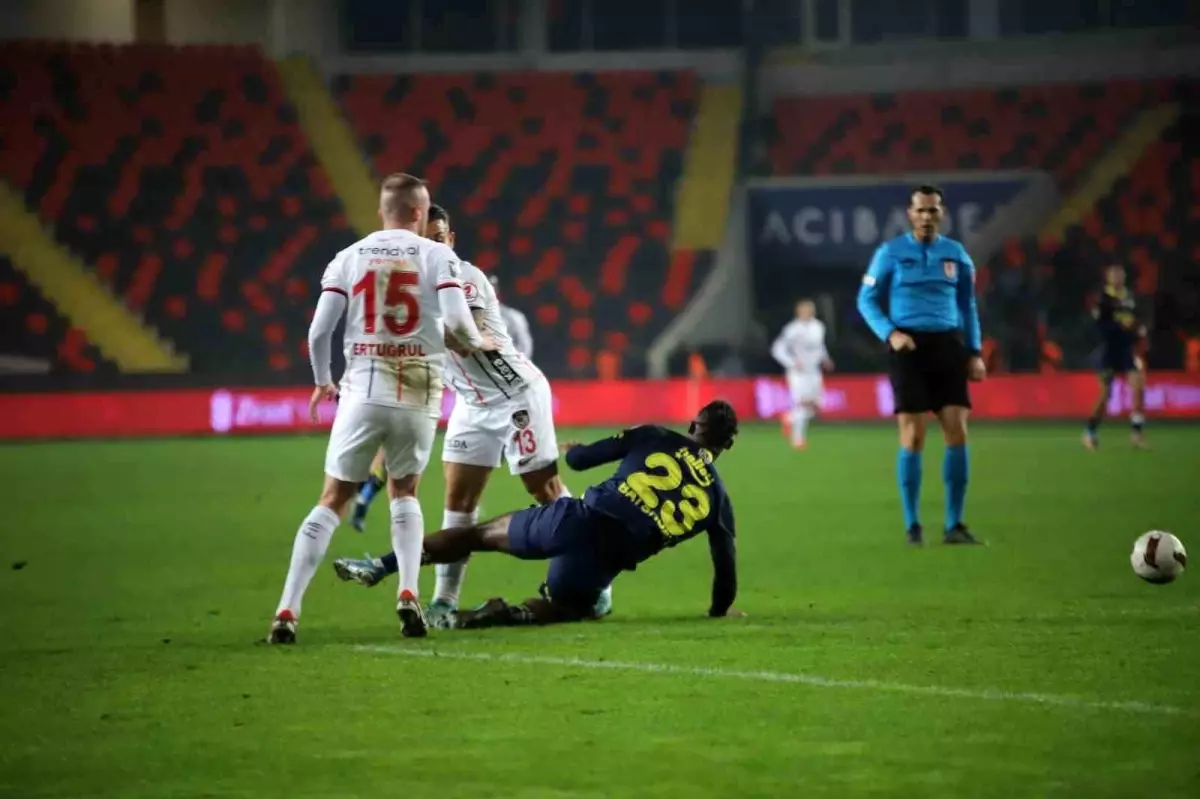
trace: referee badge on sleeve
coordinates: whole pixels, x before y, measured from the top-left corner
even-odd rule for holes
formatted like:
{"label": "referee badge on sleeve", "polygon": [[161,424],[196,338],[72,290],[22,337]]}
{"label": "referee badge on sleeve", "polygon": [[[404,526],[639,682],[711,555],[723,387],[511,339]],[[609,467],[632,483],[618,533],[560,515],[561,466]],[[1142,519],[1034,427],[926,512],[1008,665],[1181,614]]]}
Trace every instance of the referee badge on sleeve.
{"label": "referee badge on sleeve", "polygon": [[953,260],[943,260],[943,266],[944,272],[947,278],[951,280],[955,279],[957,275],[957,262]]}

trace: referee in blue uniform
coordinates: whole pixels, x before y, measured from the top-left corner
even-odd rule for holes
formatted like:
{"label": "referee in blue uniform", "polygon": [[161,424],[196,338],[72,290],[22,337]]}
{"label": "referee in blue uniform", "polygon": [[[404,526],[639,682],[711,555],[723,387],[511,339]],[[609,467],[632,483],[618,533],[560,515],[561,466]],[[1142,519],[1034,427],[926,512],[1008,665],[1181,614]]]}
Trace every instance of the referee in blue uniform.
{"label": "referee in blue uniform", "polygon": [[961,243],[938,234],[945,211],[942,192],[937,186],[921,185],[912,192],[907,213],[913,232],[887,241],[877,249],[863,280],[856,305],[873,332],[889,346],[889,372],[900,436],[897,475],[909,543],[923,544],[919,508],[926,413],[933,413],[941,425],[946,445],[943,467],[945,490],[944,544],[979,544],[962,520],[968,478],[967,423],[970,407],[968,381],[982,381],[987,373],[980,353],[981,333],[975,297],[975,266]]}

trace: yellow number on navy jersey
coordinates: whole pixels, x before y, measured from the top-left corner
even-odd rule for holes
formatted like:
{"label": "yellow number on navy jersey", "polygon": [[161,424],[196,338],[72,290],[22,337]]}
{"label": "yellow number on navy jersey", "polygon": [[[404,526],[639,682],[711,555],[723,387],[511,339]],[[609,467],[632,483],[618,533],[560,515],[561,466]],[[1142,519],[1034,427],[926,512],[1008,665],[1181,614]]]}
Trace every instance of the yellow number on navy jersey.
{"label": "yellow number on navy jersey", "polygon": [[646,510],[659,509],[661,493],[679,489],[682,496],[678,503],[669,498],[661,501],[661,510],[658,515],[662,530],[669,536],[680,536],[690,533],[697,523],[707,518],[711,511],[711,505],[707,492],[699,485],[690,481],[684,484],[683,471],[678,460],[669,454],[660,451],[648,455],[645,462],[646,470],[630,474],[625,481]]}

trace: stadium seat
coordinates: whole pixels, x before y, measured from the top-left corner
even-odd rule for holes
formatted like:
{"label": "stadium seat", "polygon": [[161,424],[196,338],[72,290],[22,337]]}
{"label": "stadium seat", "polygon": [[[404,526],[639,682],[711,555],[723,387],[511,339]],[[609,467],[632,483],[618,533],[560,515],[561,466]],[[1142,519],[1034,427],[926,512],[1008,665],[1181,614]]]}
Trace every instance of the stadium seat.
{"label": "stadium seat", "polygon": [[769,148],[773,175],[813,175],[1036,168],[1047,170],[1066,184],[1102,152],[1106,142],[1138,111],[1165,98],[1171,89],[1168,83],[1115,81],[1106,84],[1029,86],[988,90],[916,91],[877,95],[795,96],[777,98],[773,111],[773,128]]}
{"label": "stadium seat", "polygon": [[53,227],[57,238],[93,266],[135,312],[139,312],[190,356],[193,370],[258,375],[272,371],[305,374],[304,331],[322,269],[331,256],[354,239],[328,181],[314,159],[272,65],[255,48],[235,46],[86,45],[51,42],[15,42],[0,49],[0,112],[7,121],[0,135],[0,176],[22,190],[28,205]]}
{"label": "stadium seat", "polygon": [[336,94],[379,175],[405,169],[430,181],[435,201],[445,205],[455,220],[459,252],[482,268],[500,275],[503,300],[526,311],[535,327],[537,362],[553,375],[594,376],[599,352],[618,352],[624,374],[641,374],[643,352],[696,289],[712,259],[671,256],[670,239],[673,198],[696,100],[697,82],[690,72],[536,73],[341,76],[335,82]]}
{"label": "stadium seat", "polygon": [[0,341],[5,342],[0,349],[0,357],[14,357],[44,362],[52,372],[81,373],[112,373],[116,371],[89,342],[83,332],[71,326],[10,261],[7,257],[0,255]]}

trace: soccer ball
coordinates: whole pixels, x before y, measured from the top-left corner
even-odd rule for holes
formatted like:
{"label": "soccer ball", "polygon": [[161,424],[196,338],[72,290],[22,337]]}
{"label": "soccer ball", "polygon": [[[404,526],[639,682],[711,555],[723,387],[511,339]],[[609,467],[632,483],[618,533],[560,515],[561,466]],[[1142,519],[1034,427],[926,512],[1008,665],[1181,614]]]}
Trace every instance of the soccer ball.
{"label": "soccer ball", "polygon": [[1181,541],[1169,532],[1153,530],[1142,535],[1135,542],[1131,556],[1131,564],[1136,574],[1148,582],[1159,584],[1172,582],[1184,571],[1187,561],[1186,550]]}

